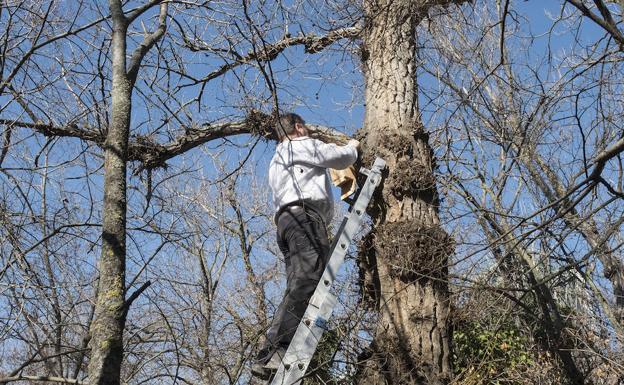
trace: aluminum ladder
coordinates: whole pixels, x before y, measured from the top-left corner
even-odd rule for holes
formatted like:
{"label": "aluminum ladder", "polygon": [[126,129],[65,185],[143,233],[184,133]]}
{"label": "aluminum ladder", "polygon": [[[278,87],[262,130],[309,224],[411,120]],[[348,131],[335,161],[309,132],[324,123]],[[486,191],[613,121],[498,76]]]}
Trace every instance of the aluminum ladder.
{"label": "aluminum ladder", "polygon": [[332,285],[343,262],[349,246],[354,237],[361,227],[367,207],[376,189],[382,179],[382,173],[386,164],[382,158],[376,158],[371,170],[363,169],[359,171],[368,177],[363,186],[356,194],[354,202],[345,216],[335,236],[330,249],[330,258],[317,287],[310,300],[302,319],[277,371],[271,381],[270,385],[299,385],[303,379],[323,333],[326,329],[329,318],[337,302],[336,298],[330,291]]}

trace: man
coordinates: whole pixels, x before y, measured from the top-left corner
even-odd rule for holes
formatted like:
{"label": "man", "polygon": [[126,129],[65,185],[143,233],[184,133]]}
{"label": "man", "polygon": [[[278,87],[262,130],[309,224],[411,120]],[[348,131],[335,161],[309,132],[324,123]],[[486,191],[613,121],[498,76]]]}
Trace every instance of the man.
{"label": "man", "polygon": [[302,118],[294,113],[281,114],[277,129],[279,142],[269,168],[269,183],[276,212],[274,219],[277,229],[277,243],[285,258],[287,283],[283,299],[278,308],[267,334],[266,342],[262,346],[252,367],[252,374],[263,379],[268,379],[273,371],[277,369],[286,350],[306,309],[308,303],[323,273],[329,257],[329,244],[326,226],[333,216],[333,198],[327,168],[343,169],[353,164],[357,158],[358,140],[351,140],[344,146],[326,143],[308,137],[308,131]]}

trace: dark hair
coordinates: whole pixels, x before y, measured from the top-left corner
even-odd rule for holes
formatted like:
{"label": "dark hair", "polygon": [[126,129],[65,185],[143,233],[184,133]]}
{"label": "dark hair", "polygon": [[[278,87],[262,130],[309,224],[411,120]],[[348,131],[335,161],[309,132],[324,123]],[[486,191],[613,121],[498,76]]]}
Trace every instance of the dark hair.
{"label": "dark hair", "polygon": [[287,137],[289,135],[293,133],[295,129],[295,125],[298,123],[303,125],[305,122],[298,114],[292,113],[284,113],[280,115],[276,129],[277,135],[280,141]]}

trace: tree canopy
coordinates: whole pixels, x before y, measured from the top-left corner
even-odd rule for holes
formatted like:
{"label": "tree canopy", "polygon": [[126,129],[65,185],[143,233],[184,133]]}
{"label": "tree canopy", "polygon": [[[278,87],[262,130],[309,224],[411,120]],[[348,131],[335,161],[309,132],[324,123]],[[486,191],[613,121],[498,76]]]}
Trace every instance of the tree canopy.
{"label": "tree canopy", "polygon": [[0,0],[0,383],[153,384],[241,384],[250,382],[249,365],[283,290],[282,257],[276,245],[265,175],[274,146],[273,122],[281,112],[297,111],[310,123],[331,127],[363,141],[360,163],[365,168],[378,155],[390,162],[381,192],[369,208],[370,218],[358,244],[353,246],[338,285],[339,305],[305,384],[617,384],[624,380],[624,260],[622,256],[624,115],[623,107],[624,3],[620,0],[564,0],[547,4],[520,1],[324,0],[235,1],[155,0],[128,1]]}

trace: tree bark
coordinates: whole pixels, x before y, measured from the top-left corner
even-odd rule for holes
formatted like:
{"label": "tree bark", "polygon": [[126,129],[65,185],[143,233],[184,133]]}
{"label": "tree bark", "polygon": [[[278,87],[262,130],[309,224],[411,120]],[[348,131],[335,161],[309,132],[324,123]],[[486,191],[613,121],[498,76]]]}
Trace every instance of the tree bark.
{"label": "tree bark", "polygon": [[366,112],[363,133],[364,163],[370,163],[373,153],[384,158],[388,165],[388,175],[384,182],[380,204],[373,209],[374,228],[365,244],[372,246],[362,252],[373,272],[374,289],[372,294],[379,311],[379,319],[369,351],[365,352],[358,378],[358,384],[445,384],[451,379],[450,348],[451,331],[449,321],[448,258],[453,251],[453,241],[440,226],[438,214],[439,199],[433,172],[435,165],[427,134],[420,120],[417,100],[416,63],[416,27],[431,6],[441,3],[406,0],[368,1],[365,6],[367,24],[362,51],[366,91]]}
{"label": "tree bark", "polygon": [[[120,385],[121,366],[123,359],[123,334],[127,312],[131,304],[149,284],[149,280],[125,301],[126,237],[126,214],[127,210],[126,187],[132,95],[132,91],[143,59],[147,53],[165,33],[168,5],[161,0],[152,0],[125,16],[120,0],[108,0],[113,24],[111,49],[112,56],[111,121],[104,144],[105,159],[104,168],[104,196],[101,257],[99,263],[99,284],[94,319],[91,325],[91,356],[88,368],[89,385]],[[129,24],[144,12],[158,4],[160,8],[157,30],[145,36],[143,41],[133,50],[129,67],[126,60],[127,47],[126,40]]]}
{"label": "tree bark", "polygon": [[127,204],[126,197],[126,169],[131,107],[132,86],[126,73],[126,38],[127,24],[119,3],[114,0],[110,1],[113,23],[112,48],[112,117],[104,145],[105,158],[104,169],[104,195],[101,257],[99,263],[99,286],[94,319],[91,325],[91,355],[88,367],[89,385],[120,385],[121,364],[123,359],[123,333],[125,321],[124,301],[125,297],[126,219]]}

